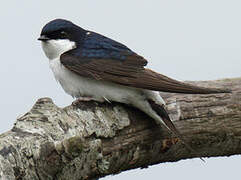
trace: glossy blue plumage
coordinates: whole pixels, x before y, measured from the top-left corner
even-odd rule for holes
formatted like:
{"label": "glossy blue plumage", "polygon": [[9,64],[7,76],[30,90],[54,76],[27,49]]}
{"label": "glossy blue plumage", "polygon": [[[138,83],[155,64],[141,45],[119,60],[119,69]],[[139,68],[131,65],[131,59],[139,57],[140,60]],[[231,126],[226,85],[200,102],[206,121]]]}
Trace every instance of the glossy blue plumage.
{"label": "glossy blue plumage", "polygon": [[52,21],[51,21],[44,26],[42,30],[41,35],[44,34],[49,34],[54,33],[58,31],[65,30],[72,31],[78,28],[80,28],[74,24],[70,21],[65,20],[61,19],[56,19]]}
{"label": "glossy blue plumage", "polygon": [[125,60],[128,55],[136,54],[129,49],[129,48],[124,45],[106,37],[96,33],[92,32],[87,32],[85,37],[83,41],[79,50],[78,55],[82,56],[83,58],[87,58],[106,59],[112,59]]}

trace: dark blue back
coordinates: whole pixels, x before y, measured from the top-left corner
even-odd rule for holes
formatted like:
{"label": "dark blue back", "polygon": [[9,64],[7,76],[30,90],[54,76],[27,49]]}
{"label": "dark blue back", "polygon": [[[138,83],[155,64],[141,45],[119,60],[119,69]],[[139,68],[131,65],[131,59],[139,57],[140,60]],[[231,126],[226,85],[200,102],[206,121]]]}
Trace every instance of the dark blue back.
{"label": "dark blue back", "polygon": [[128,55],[136,54],[124,45],[106,37],[99,34],[92,32],[90,32],[86,34],[86,35],[80,46],[80,48],[77,53],[82,57],[85,58],[106,59],[110,59],[125,60]]}

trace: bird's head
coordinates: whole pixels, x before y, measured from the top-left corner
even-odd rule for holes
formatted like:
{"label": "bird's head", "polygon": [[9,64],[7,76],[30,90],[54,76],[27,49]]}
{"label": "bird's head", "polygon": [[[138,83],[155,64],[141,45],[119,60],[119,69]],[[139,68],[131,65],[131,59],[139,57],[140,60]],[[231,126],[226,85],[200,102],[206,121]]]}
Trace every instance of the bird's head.
{"label": "bird's head", "polygon": [[44,26],[38,39],[42,42],[42,47],[46,55],[49,59],[54,59],[60,57],[61,54],[72,49],[76,48],[77,45],[80,40],[81,42],[81,40],[85,33],[85,30],[76,25],[69,21],[62,19],[56,19],[52,21],[51,21]]}

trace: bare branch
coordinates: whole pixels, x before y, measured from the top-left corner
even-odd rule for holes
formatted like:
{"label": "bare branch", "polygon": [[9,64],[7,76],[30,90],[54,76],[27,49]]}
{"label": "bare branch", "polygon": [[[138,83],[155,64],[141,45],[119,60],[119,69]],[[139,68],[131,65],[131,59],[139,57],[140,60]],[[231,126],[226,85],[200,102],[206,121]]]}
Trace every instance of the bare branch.
{"label": "bare branch", "polygon": [[196,152],[190,152],[180,143],[178,138],[172,137],[164,127],[161,128],[156,125],[152,119],[138,110],[128,106],[116,103],[108,103],[84,102],[77,107],[70,106],[63,108],[58,107],[48,98],[39,99],[30,111],[16,121],[12,130],[0,135],[0,179],[90,179],[97,179],[108,174],[117,173],[126,170],[141,167],[146,167],[153,164],[164,162],[197,157],[226,156],[241,153],[241,78],[235,79],[228,79],[216,81],[196,82],[198,85],[202,85],[208,87],[223,87],[232,88],[233,94],[191,95],[163,94],[164,98],[167,102],[169,111],[177,127],[182,133],[185,139]]}

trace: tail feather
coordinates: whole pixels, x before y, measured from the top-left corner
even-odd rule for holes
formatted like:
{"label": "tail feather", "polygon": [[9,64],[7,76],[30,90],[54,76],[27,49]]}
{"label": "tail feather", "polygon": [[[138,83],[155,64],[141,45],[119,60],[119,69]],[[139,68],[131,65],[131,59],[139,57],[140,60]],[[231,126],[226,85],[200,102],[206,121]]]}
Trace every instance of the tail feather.
{"label": "tail feather", "polygon": [[[186,142],[179,131],[175,126],[171,120],[164,106],[165,105],[160,105],[156,103],[152,100],[148,100],[149,103],[152,108],[162,119],[165,124],[166,127],[175,135],[176,135],[187,148],[188,149],[192,152],[195,152],[195,150],[187,143]],[[201,158],[199,158],[203,161],[205,161]]]}
{"label": "tail feather", "polygon": [[162,119],[166,126],[171,132],[180,137],[181,135],[180,133],[175,126],[171,120],[164,106],[165,105],[160,105],[156,103],[152,100],[148,100],[149,103],[152,108]]}

